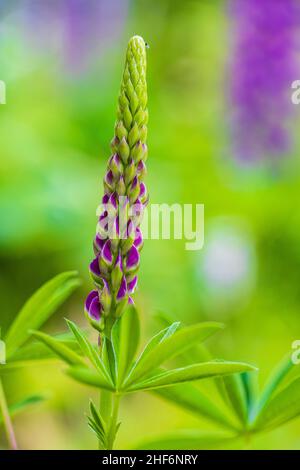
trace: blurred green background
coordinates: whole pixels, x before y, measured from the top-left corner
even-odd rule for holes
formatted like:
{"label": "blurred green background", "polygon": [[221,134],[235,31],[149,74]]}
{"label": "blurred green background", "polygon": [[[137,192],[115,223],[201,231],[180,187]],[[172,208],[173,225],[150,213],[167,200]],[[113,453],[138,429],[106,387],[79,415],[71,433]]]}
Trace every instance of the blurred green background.
{"label": "blurred green background", "polygon": [[[149,150],[147,183],[152,203],[203,203],[205,207],[205,246],[200,252],[185,251],[184,240],[147,240],[143,249],[136,304],[141,311],[144,337],[160,327],[154,315],[160,311],[187,324],[204,320],[225,321],[226,329],[208,342],[214,356],[227,359],[248,361],[260,367],[262,383],[277,361],[290,350],[292,342],[300,337],[300,212],[298,206],[300,191],[299,145],[296,134],[299,118],[295,115],[291,126],[292,150],[273,166],[259,161],[245,168],[232,155],[228,94],[229,67],[231,54],[231,20],[226,1],[217,0],[131,0],[100,0],[101,8],[95,17],[91,2],[86,1],[84,23],[76,30],[61,5],[69,2],[24,1],[0,1],[0,79],[6,82],[7,103],[0,107],[1,145],[0,176],[0,259],[1,326],[4,331],[28,296],[44,282],[59,272],[74,269],[78,270],[83,281],[82,286],[47,325],[47,332],[62,331],[65,327],[63,318],[68,317],[86,326],[83,311],[84,297],[91,287],[88,271],[96,222],[95,212],[102,193],[102,178],[110,150],[109,144],[113,134],[117,98],[127,40],[134,34],[141,34],[148,43]],[[62,373],[63,366],[56,363],[30,369],[8,376],[9,400],[14,401],[28,392],[43,391],[50,397],[46,402],[16,419],[16,430],[22,448],[47,449],[96,448],[96,440],[87,427],[85,414],[88,410],[88,398],[96,393],[73,382]],[[149,394],[139,394],[125,399],[121,412],[123,420],[116,445],[120,448],[134,446],[140,439],[183,428],[213,429],[211,425]],[[253,448],[300,448],[298,420],[266,435],[257,437],[252,443]]]}

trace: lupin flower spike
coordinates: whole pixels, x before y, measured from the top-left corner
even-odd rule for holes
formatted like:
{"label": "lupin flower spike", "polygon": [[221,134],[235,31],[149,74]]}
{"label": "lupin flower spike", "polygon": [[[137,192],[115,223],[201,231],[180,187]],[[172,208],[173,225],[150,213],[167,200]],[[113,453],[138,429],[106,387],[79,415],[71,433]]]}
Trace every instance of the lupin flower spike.
{"label": "lupin flower spike", "polygon": [[[90,271],[94,284],[94,289],[88,295],[85,305],[85,312],[92,326],[101,332],[110,326],[123,312],[128,303],[133,303],[132,296],[137,284],[137,274],[140,258],[140,251],[142,247],[142,234],[139,225],[142,213],[148,201],[147,191],[144,181],[146,170],[147,147],[146,143],[148,115],[147,105],[146,62],[146,45],[143,39],[137,35],[130,39],[127,49],[125,65],[118,103],[117,118],[114,137],[111,144],[112,154],[109,159],[106,173],[104,177],[104,195],[102,201],[102,207],[94,243],[95,258],[90,265]],[[135,217],[136,212],[139,216]]]}

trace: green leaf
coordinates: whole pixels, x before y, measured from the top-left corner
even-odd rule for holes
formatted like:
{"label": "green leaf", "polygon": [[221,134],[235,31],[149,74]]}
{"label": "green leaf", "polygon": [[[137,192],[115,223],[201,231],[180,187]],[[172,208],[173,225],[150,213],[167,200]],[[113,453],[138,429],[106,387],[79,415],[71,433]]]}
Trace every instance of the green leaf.
{"label": "green leaf", "polygon": [[247,398],[243,380],[240,374],[234,374],[227,376],[223,377],[224,387],[226,393],[226,397],[233,410],[239,419],[242,424],[244,424],[247,422],[248,414]]}
{"label": "green leaf", "polygon": [[104,336],[102,339],[101,358],[104,365],[110,376],[113,383],[114,385],[116,381],[115,374],[116,365],[115,367],[115,358],[111,343],[111,342],[108,338]]}
{"label": "green leaf", "polygon": [[[46,397],[39,395],[34,395],[27,397],[20,401],[16,403],[9,406],[9,412],[11,417],[15,417],[14,416],[19,414],[23,411],[30,407],[40,403],[46,400]],[[0,426],[3,422],[3,418],[1,414],[0,417]]]}
{"label": "green leaf", "polygon": [[[52,359],[58,357],[47,346],[39,341],[31,341],[19,349],[10,357],[9,363],[20,361],[40,361]],[[69,332],[69,335],[63,334],[59,334],[53,335],[53,338],[60,342],[77,353],[79,349],[78,345],[73,336]]]}
{"label": "green leaf", "polygon": [[62,359],[67,363],[71,365],[86,365],[84,359],[76,353],[56,339],[44,333],[38,332],[31,332],[34,337],[42,342],[52,350],[56,355]]}
{"label": "green leaf", "polygon": [[278,388],[286,377],[287,375],[294,366],[293,362],[292,362],[290,354],[284,357],[282,361],[276,366],[265,386],[258,404],[256,411],[257,416],[267,405]]}
{"label": "green leaf", "polygon": [[127,388],[126,391],[147,390],[174,385],[179,383],[197,380],[205,378],[231,374],[246,371],[254,370],[253,366],[244,363],[232,362],[225,362],[210,362],[191,365],[186,367],[167,371],[154,376],[142,382],[136,383]]}
{"label": "green leaf", "polygon": [[[193,363],[204,362],[209,361],[213,359],[211,354],[208,350],[204,344],[198,344],[193,347],[187,350],[183,353],[182,357],[187,360],[188,363]],[[174,320],[170,315],[164,312],[158,311],[155,316],[159,322],[162,326],[171,325]],[[178,324],[179,326],[179,321]]]}
{"label": "green leaf", "polygon": [[204,340],[218,330],[224,327],[222,324],[214,322],[206,322],[183,328],[165,339],[163,338],[155,346],[151,348],[147,354],[143,354],[138,361],[131,372],[127,384],[130,385],[148,375],[166,361],[176,356],[181,354],[196,344]]}
{"label": "green leaf", "polygon": [[256,429],[275,428],[299,416],[300,414],[300,378],[298,378],[293,381],[281,391],[275,395],[273,399],[266,405],[259,415],[255,424],[254,427]]}
{"label": "green leaf", "polygon": [[66,373],[71,377],[77,381],[82,383],[88,385],[102,389],[110,390],[111,391],[115,391],[114,387],[109,383],[105,377],[98,372],[98,373],[86,367],[74,366],[67,369]]}
{"label": "green leaf", "polygon": [[88,423],[90,427],[96,435],[98,438],[101,444],[101,448],[103,449],[107,449],[107,435],[106,426],[104,421],[99,412],[96,408],[92,401],[90,401],[90,407],[91,417],[88,417]]}
{"label": "green leaf", "polygon": [[148,342],[138,358],[135,362],[127,377],[125,381],[127,383],[131,377],[131,376],[135,370],[136,366],[142,367],[142,365],[151,351],[160,343],[168,338],[173,335],[178,328],[181,322],[175,322],[168,327],[162,330],[152,337]]}
{"label": "green leaf", "polygon": [[76,271],[71,271],[60,274],[45,284],[33,294],[23,307],[12,324],[5,338],[8,358],[19,348],[26,342],[30,335],[29,330],[34,329],[39,329],[46,321],[80,284]]}
{"label": "green leaf", "polygon": [[117,388],[121,385],[132,363],[136,353],[140,336],[140,327],[138,315],[136,309],[131,305],[125,312],[120,319],[117,320],[112,329],[111,335],[111,339],[115,360],[115,371]]}
{"label": "green leaf", "polygon": [[259,391],[258,376],[258,372],[245,372],[241,374],[241,376],[245,392],[247,404],[248,414],[248,422],[251,423],[253,419],[258,398]]}
{"label": "green leaf", "polygon": [[76,339],[83,354],[88,357],[90,361],[94,367],[105,375],[108,381],[112,381],[109,373],[102,361],[100,355],[100,350],[98,355],[93,346],[89,341],[84,334],[76,324],[69,320],[66,320],[68,326],[71,331]]}
{"label": "green leaf", "polygon": [[205,418],[231,429],[235,429],[235,427],[227,416],[217,407],[215,403],[208,398],[198,389],[192,383],[186,383],[184,384],[175,386],[168,388],[164,388],[152,391],[154,394],[174,403],[188,411],[192,412],[193,416],[197,415]]}

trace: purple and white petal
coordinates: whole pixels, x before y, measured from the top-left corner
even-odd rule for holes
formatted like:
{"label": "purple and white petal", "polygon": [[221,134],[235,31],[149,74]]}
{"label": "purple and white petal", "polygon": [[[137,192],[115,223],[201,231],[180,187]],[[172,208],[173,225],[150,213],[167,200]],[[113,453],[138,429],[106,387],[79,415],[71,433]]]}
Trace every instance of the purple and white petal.
{"label": "purple and white petal", "polygon": [[141,248],[143,244],[143,239],[141,229],[138,227],[136,227],[135,237],[134,241],[134,245],[137,249],[141,249]]}
{"label": "purple and white petal", "polygon": [[130,249],[127,255],[126,260],[126,269],[129,271],[135,270],[137,267],[139,263],[140,257],[139,253],[136,247],[133,245]]}
{"label": "purple and white petal", "polygon": [[117,299],[118,303],[120,301],[126,296],[127,292],[127,285],[125,276],[123,276],[121,282],[121,284],[117,295]]}
{"label": "purple and white petal", "polygon": [[88,311],[88,315],[94,320],[100,320],[102,308],[98,297],[96,298],[94,298],[91,303]]}
{"label": "purple and white petal", "polygon": [[117,196],[115,192],[114,192],[110,195],[108,203],[109,204],[111,205],[113,209],[117,209]]}
{"label": "purple and white petal", "polygon": [[99,301],[99,297],[98,292],[97,290],[92,290],[88,295],[85,302],[85,310],[88,315],[93,319],[95,320],[99,320],[101,315],[101,305]]}
{"label": "purple and white petal", "polygon": [[99,234],[96,234],[96,236],[94,240],[94,247],[97,253],[101,252],[102,249],[104,245],[105,241]]}
{"label": "purple and white petal", "polygon": [[127,284],[128,293],[131,294],[133,294],[136,288],[138,279],[137,276],[133,276],[135,277],[130,281]]}
{"label": "purple and white petal", "polygon": [[95,258],[94,258],[92,262],[91,262],[89,267],[91,274],[97,277],[100,277],[101,275],[101,273],[99,267],[99,258],[97,257]]}
{"label": "purple and white petal", "polygon": [[104,245],[102,250],[101,255],[102,259],[104,260],[106,264],[111,265],[113,260],[112,252],[111,247],[111,241],[109,240],[107,240]]}

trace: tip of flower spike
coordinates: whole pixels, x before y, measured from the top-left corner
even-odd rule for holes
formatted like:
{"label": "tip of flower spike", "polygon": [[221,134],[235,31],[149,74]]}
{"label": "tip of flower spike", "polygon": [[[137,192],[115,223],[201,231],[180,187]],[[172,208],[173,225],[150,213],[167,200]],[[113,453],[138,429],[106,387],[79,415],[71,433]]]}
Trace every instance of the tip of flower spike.
{"label": "tip of flower spike", "polygon": [[147,47],[149,47],[145,40],[140,36],[139,35],[135,35],[131,37],[128,43],[128,45],[132,45],[136,46],[139,45],[146,48]]}
{"label": "tip of flower spike", "polygon": [[146,44],[144,40],[141,36],[136,35],[132,37],[131,37],[128,43],[127,52],[127,57],[130,62],[130,56],[133,55],[136,59],[138,61],[144,62],[146,58]]}

